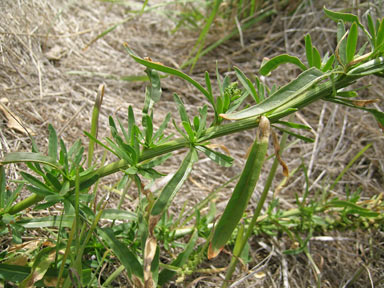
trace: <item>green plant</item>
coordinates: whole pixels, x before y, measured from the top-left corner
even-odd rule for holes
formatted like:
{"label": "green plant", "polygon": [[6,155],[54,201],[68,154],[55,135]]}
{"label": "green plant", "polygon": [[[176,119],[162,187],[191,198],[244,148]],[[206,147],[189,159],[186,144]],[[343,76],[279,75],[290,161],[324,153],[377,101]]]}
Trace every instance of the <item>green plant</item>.
{"label": "green plant", "polygon": [[[32,152],[16,152],[7,154],[0,162],[0,199],[1,235],[11,235],[14,242],[20,243],[22,234],[30,228],[56,228],[50,231],[49,244],[39,243],[32,253],[31,267],[22,267],[6,261],[0,264],[0,278],[17,283],[21,286],[40,285],[69,287],[71,282],[80,285],[97,286],[96,273],[117,257],[122,265],[104,281],[105,287],[125,270],[132,285],[138,287],[153,287],[167,283],[176,275],[182,276],[193,273],[208,251],[208,257],[215,257],[226,243],[234,241],[233,234],[237,232],[233,256],[223,287],[229,283],[237,261],[252,234],[262,232],[272,234],[277,230],[285,232],[300,243],[299,249],[285,251],[292,254],[303,252],[310,258],[306,245],[309,238],[301,239],[300,232],[306,231],[310,236],[314,229],[354,224],[347,220],[352,216],[361,219],[361,225],[380,224],[383,206],[380,199],[374,199],[369,203],[358,203],[360,195],[356,194],[345,200],[325,198],[323,202],[306,203],[306,193],[296,209],[280,212],[276,200],[270,204],[266,218],[260,221],[259,217],[280,160],[276,144],[276,158],[261,197],[250,221],[246,219],[241,227],[237,228],[256,184],[265,158],[271,126],[305,141],[312,141],[291,129],[310,129],[306,126],[280,119],[315,101],[329,101],[370,112],[376,119],[380,126],[384,127],[384,113],[356,104],[357,91],[342,91],[361,78],[373,75],[384,76],[384,19],[375,22],[368,16],[368,28],[364,27],[354,15],[333,12],[324,8],[327,15],[338,22],[338,44],[334,55],[326,55],[321,59],[320,52],[312,45],[310,35],[305,36],[306,64],[296,57],[285,55],[278,56],[261,65],[260,74],[266,75],[283,63],[293,63],[303,70],[298,77],[282,87],[269,88],[257,78],[253,82],[237,67],[235,73],[242,88],[217,74],[219,92],[213,93],[209,73],[205,78],[205,87],[181,71],[139,57],[127,47],[127,52],[137,62],[145,66],[150,85],[147,87],[140,125],[136,120],[132,107],[129,106],[126,125],[119,119],[109,118],[111,136],[101,141],[97,137],[98,116],[105,90],[101,87],[93,112],[91,133],[85,132],[89,139],[88,158],[84,159],[84,147],[79,140],[68,149],[63,141],[58,138],[53,127],[49,126],[48,156],[41,153],[33,141]],[[199,208],[186,214],[187,219],[196,219],[193,226],[170,225],[167,209],[189,175],[201,152],[221,166],[230,166],[234,159],[211,148],[209,140],[252,128],[259,127],[260,131],[250,152],[241,176],[224,213],[215,226],[213,222],[215,207],[211,206],[209,215],[201,216]],[[156,103],[160,101],[162,93],[158,71],[182,78],[198,89],[205,96],[210,107],[203,105],[192,119],[188,114],[181,98],[175,93],[174,98],[182,123],[171,122],[182,137],[164,136],[171,118],[168,114],[156,132],[153,123]],[[99,179],[120,171],[125,175],[111,190],[118,190],[124,197],[130,183],[136,184],[139,200],[135,212],[106,208],[108,196],[100,197],[98,191]],[[166,161],[173,151],[184,148],[188,151],[178,170],[159,193],[153,193],[145,187],[143,179],[154,180],[164,175],[154,169]],[[20,172],[23,180],[15,181],[16,187],[7,187],[4,164],[25,163],[29,170]],[[62,204],[61,214],[33,219],[22,217],[22,212],[36,204],[35,210],[45,209]],[[120,159],[110,164],[95,163],[92,152],[95,142]],[[159,260],[171,247],[182,251],[166,264]],[[358,28],[368,37],[368,44],[357,50]],[[353,159],[331,186],[335,185],[350,166],[370,146],[368,145]],[[337,213],[342,218],[330,221],[318,213]],[[15,203],[24,186],[32,195]],[[99,225],[103,219],[127,221],[121,224]],[[248,95],[256,104],[239,111]],[[205,243],[195,248],[199,235],[205,236]],[[187,242],[173,241],[187,234],[191,236]],[[6,252],[2,259],[14,260],[16,255]],[[213,113],[213,121],[208,123],[208,108]],[[45,284],[52,275],[56,277],[53,284]],[[352,23],[349,32],[345,30],[345,23]],[[298,228],[293,234],[287,226]],[[285,146],[285,135],[281,143],[281,149]],[[223,119],[236,120],[226,124]],[[370,51],[363,55],[369,44]],[[213,227],[212,233],[207,232]]]}

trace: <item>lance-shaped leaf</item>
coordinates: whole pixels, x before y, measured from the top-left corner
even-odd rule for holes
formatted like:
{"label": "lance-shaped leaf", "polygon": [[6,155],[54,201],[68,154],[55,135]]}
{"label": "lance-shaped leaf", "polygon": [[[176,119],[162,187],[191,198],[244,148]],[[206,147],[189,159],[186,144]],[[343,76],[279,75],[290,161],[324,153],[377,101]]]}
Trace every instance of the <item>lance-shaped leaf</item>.
{"label": "lance-shaped leaf", "polygon": [[216,257],[230,238],[232,234],[242,217],[257,183],[266,154],[268,146],[270,129],[269,125],[269,121],[264,115],[260,121],[259,128],[261,133],[260,138],[258,136],[253,145],[240,178],[228,203],[218,223],[215,227],[213,237],[209,247],[208,254],[209,259]]}
{"label": "lance-shaped leaf", "polygon": [[125,46],[125,47],[129,55],[138,63],[150,68],[169,74],[174,75],[185,80],[197,88],[207,99],[212,105],[214,108],[214,103],[212,95],[200,84],[189,76],[182,72],[176,69],[169,67],[166,66],[160,63],[155,62],[148,60],[143,59],[139,57],[126,45]]}
{"label": "lance-shaped leaf", "polygon": [[143,279],[143,269],[140,263],[134,254],[130,251],[128,247],[118,240],[116,238],[113,232],[110,228],[98,228],[97,231],[100,236],[107,244],[112,250],[126,269],[128,275],[130,278],[132,274],[139,278],[139,279]]}
{"label": "lance-shaped leaf", "polygon": [[218,164],[225,167],[229,167],[232,166],[233,160],[234,159],[226,155],[215,151],[205,146],[196,146],[196,149],[204,153],[205,155]]}
{"label": "lance-shaped leaf", "polygon": [[227,114],[221,114],[220,116],[226,119],[233,120],[237,120],[251,117],[265,114],[274,110],[287,103],[291,100],[297,97],[305,96],[304,92],[308,91],[312,87],[319,82],[324,79],[325,75],[321,71],[314,67],[313,67],[300,74],[297,78],[286,85],[282,87],[270,96],[260,103],[238,112]]}
{"label": "lance-shaped leaf", "polygon": [[347,63],[350,63],[354,58],[354,57],[356,50],[358,35],[358,31],[357,24],[354,22],[351,27],[349,33],[347,40],[347,45],[346,49]]}
{"label": "lance-shaped leaf", "polygon": [[57,160],[58,141],[57,135],[55,130],[51,124],[50,123],[48,127],[49,133],[49,139],[48,154],[52,159]]}
{"label": "lance-shaped leaf", "polygon": [[147,68],[145,71],[147,74],[149,78],[151,85],[151,87],[147,89],[149,89],[149,95],[152,101],[156,103],[157,102],[160,100],[162,92],[160,81],[160,78],[157,72],[151,69]]}
{"label": "lance-shaped leaf", "polygon": [[195,148],[191,147],[186,157],[183,161],[180,167],[171,179],[166,185],[161,192],[160,196],[156,201],[152,209],[151,214],[153,216],[162,214],[163,212],[172,200],[175,195],[179,190],[189,175],[192,169],[193,164],[198,160],[198,156]]}
{"label": "lance-shaped leaf", "polygon": [[251,81],[245,75],[239,68],[235,67],[234,68],[235,72],[237,77],[243,86],[250,95],[255,99],[256,103],[259,103],[260,101],[260,100],[257,93],[255,88]]}
{"label": "lance-shaped leaf", "polygon": [[361,28],[365,30],[365,28],[360,22],[357,16],[353,14],[349,13],[345,13],[333,11],[329,10],[324,7],[323,9],[326,15],[330,18],[335,21],[341,21],[353,23],[354,22]]}
{"label": "lance-shaped leaf", "polygon": [[59,170],[61,169],[61,166],[52,158],[47,156],[40,153],[24,152],[12,152],[5,155],[4,159],[0,161],[1,164],[19,163],[23,162],[24,163],[38,163],[48,165]]}
{"label": "lance-shaped leaf", "polygon": [[287,54],[283,54],[272,58],[264,64],[262,66],[259,71],[261,75],[268,75],[269,73],[277,68],[282,64],[289,63],[293,64],[297,66],[302,70],[306,70],[307,68],[301,61],[300,59],[294,56],[291,56]]}

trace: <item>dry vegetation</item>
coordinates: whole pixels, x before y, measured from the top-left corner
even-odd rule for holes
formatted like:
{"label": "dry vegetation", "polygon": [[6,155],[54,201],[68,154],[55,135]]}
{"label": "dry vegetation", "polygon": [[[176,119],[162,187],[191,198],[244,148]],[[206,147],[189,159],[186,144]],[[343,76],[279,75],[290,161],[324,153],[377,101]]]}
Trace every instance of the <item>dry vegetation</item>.
{"label": "dry vegetation", "polygon": [[[136,114],[140,115],[143,103],[145,83],[140,81],[124,81],[125,76],[144,75],[144,69],[127,55],[122,45],[125,41],[141,56],[149,56],[154,60],[177,68],[185,60],[200,31],[183,27],[174,33],[169,32],[176,26],[176,17],[182,6],[174,4],[155,9],[142,15],[129,14],[130,9],[138,9],[143,4],[138,1],[127,1],[127,5],[88,0],[75,1],[21,0],[3,0],[0,4],[0,78],[1,104],[21,119],[23,126],[31,131],[37,143],[43,147],[47,145],[48,123],[52,124],[66,143],[73,143],[78,137],[87,142],[82,130],[90,130],[90,117],[98,86],[102,83],[106,83],[106,92],[101,110],[99,138],[109,134],[108,115],[116,115],[125,120],[128,106],[132,105]],[[283,157],[290,169],[294,170],[303,163],[308,167],[311,197],[319,195],[324,187],[334,180],[351,159],[368,143],[374,144],[344,176],[333,192],[343,198],[347,189],[354,191],[361,188],[363,200],[382,193],[384,185],[384,137],[373,118],[365,113],[323,102],[318,102],[296,114],[296,120],[311,126],[316,142],[312,144],[297,142],[286,150]],[[361,16],[370,8],[383,17],[384,8],[381,1],[332,1],[292,1],[286,6],[271,0],[276,6],[278,13],[243,33],[243,46],[237,37],[225,43],[199,60],[192,77],[203,82],[205,69],[213,75],[217,61],[221,73],[227,73],[233,65],[239,66],[248,76],[256,73],[263,58],[286,52],[301,57],[304,53],[303,36],[311,32],[313,42],[322,54],[335,48],[335,23],[324,18],[321,10],[324,3],[330,9],[352,7],[352,11]],[[310,241],[310,252],[322,273],[323,287],[337,287],[346,283],[357,274],[357,279],[351,287],[380,287],[384,282],[384,231],[375,229],[321,232]],[[308,287],[315,284],[314,274],[305,255],[288,256],[281,253],[294,245],[287,237],[259,237],[252,239],[252,261],[248,268],[252,268],[270,254],[270,259],[261,270],[242,282],[239,287]],[[170,213],[178,213],[186,202],[186,208],[192,208],[212,191],[240,172],[245,160],[244,156],[254,137],[254,130],[217,139],[218,144],[225,144],[236,160],[232,168],[223,168],[203,159],[198,162],[187,184],[176,198]],[[177,111],[172,99],[172,93],[177,92],[192,112],[205,100],[193,89],[174,76],[162,80],[163,98],[154,112],[157,126],[169,110],[177,118]],[[30,151],[31,144],[29,136],[23,131],[11,130],[5,113],[0,113],[0,157],[11,151]],[[193,274],[182,283],[170,287],[215,287],[223,275],[214,269],[226,266],[226,254],[203,265],[212,269],[209,274]],[[288,209],[296,206],[295,193],[301,194],[304,186],[304,175],[299,170],[279,192],[281,204]],[[384,110],[383,79],[371,77],[357,86],[367,85],[360,94],[368,99],[381,99],[375,106]],[[289,66],[273,73],[273,82],[281,85],[294,77],[298,71]],[[207,39],[210,43],[221,38],[231,24],[217,21]],[[233,183],[218,193],[216,200],[218,210],[224,207],[233,187]],[[183,155],[178,153],[162,168],[163,172],[170,173],[176,170]],[[112,32],[94,42],[95,37],[112,25],[124,21]],[[246,276],[248,271],[244,268],[236,272],[236,280]],[[13,177],[18,175],[17,167],[9,166],[7,173]],[[120,195],[112,194],[109,205],[115,207]],[[259,181],[252,205],[256,203],[263,181]],[[98,193],[107,193],[108,179]],[[8,239],[1,239],[2,246],[11,245]],[[150,1],[150,7],[167,1]],[[135,203],[128,202],[123,205],[130,210]],[[97,158],[102,156],[100,148],[96,152]],[[272,164],[268,162],[264,168],[266,172]],[[282,180],[283,176],[279,175],[276,180]]]}

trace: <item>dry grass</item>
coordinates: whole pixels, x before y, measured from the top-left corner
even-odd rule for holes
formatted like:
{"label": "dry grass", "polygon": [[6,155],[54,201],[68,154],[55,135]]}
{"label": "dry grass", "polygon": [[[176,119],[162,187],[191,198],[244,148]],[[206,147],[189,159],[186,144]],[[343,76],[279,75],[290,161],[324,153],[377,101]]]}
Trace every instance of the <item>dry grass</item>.
{"label": "dry grass", "polygon": [[[44,148],[47,143],[48,123],[52,123],[66,143],[72,143],[78,138],[86,140],[81,131],[89,130],[90,114],[99,84],[106,83],[106,91],[100,119],[100,136],[108,135],[108,115],[115,115],[126,120],[127,106],[132,105],[139,116],[143,104],[145,83],[121,81],[120,77],[130,75],[144,75],[143,68],[133,62],[124,51],[122,44],[125,41],[142,56],[149,56],[156,61],[177,67],[184,61],[197,36],[197,31],[188,30],[169,33],[175,24],[160,8],[140,16],[127,13],[130,7],[90,0],[73,1],[21,0],[3,0],[0,4],[0,97],[8,99],[7,108],[21,118],[24,126],[32,130],[39,145]],[[347,186],[353,191],[360,187],[364,199],[383,192],[384,182],[384,137],[372,117],[364,113],[326,103],[318,102],[298,113],[295,119],[311,126],[317,141],[313,144],[296,143],[283,156],[292,171],[303,162],[307,165],[311,183],[310,194],[313,195],[338,175],[348,162],[368,143],[374,144],[342,179],[333,194],[343,198]],[[332,1],[303,1],[310,3],[301,5],[295,13],[289,14],[287,8],[265,22],[243,33],[244,47],[237,38],[224,44],[201,59],[195,69],[194,78],[202,81],[204,69],[214,73],[216,59],[221,73],[226,73],[235,64],[249,74],[255,74],[263,58],[286,52],[299,56],[303,56],[303,35],[311,32],[313,41],[322,53],[335,47],[335,25],[323,17],[321,6],[326,2],[328,8],[336,8]],[[313,238],[309,250],[322,272],[323,287],[336,287],[352,279],[355,273],[361,272],[353,287],[369,287],[383,278],[384,257],[383,232],[368,230],[324,233],[328,238]],[[258,272],[241,282],[238,287],[308,287],[314,285],[315,278],[305,255],[287,256],[281,253],[292,244],[285,238],[258,237],[254,242],[250,269],[268,256],[269,262]],[[198,162],[187,186],[175,199],[173,212],[177,213],[186,201],[188,207],[193,207],[213,190],[241,171],[245,153],[254,136],[253,130],[237,135],[231,135],[215,141],[226,144],[236,160],[233,167],[226,169],[220,168],[204,159]],[[170,110],[176,118],[177,112],[171,96],[175,91],[181,96],[190,110],[194,111],[204,100],[197,92],[178,79],[170,77],[163,80],[163,99],[156,109],[155,118],[159,123]],[[29,150],[31,144],[28,135],[8,129],[4,115],[0,113],[0,156],[7,152]],[[279,193],[284,207],[289,208],[295,206],[295,193],[301,193],[305,177],[298,172]],[[179,287],[216,287],[224,272],[194,275]],[[362,91],[362,97],[383,99],[383,80],[371,78],[357,86],[372,85]],[[291,79],[298,72],[288,68],[275,71],[271,81],[281,84]],[[111,33],[84,49],[99,33],[116,23],[127,18],[132,17]],[[337,7],[345,7],[354,3],[354,11],[362,15],[369,4],[363,1],[345,1]],[[167,173],[175,171],[184,154],[178,153],[162,170]],[[222,189],[217,198],[217,208],[223,209],[231,191],[231,184],[228,189]],[[216,22],[215,33],[209,36],[208,41],[218,40],[226,30]],[[224,256],[214,262],[205,264],[211,268],[223,267],[228,259]],[[238,270],[236,279],[242,279],[249,272]],[[141,3],[130,1],[130,6],[140,7]],[[18,174],[14,167],[6,173]],[[384,108],[383,101],[376,106]]]}

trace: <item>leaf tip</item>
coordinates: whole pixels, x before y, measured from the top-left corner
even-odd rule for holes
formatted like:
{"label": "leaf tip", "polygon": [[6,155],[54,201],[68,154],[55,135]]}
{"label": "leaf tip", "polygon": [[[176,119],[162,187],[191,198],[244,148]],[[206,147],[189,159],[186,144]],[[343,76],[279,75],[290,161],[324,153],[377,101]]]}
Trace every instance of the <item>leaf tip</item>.
{"label": "leaf tip", "polygon": [[218,256],[222,250],[224,248],[222,247],[218,249],[213,248],[212,245],[212,241],[209,246],[207,255],[208,259],[209,260],[210,260]]}

